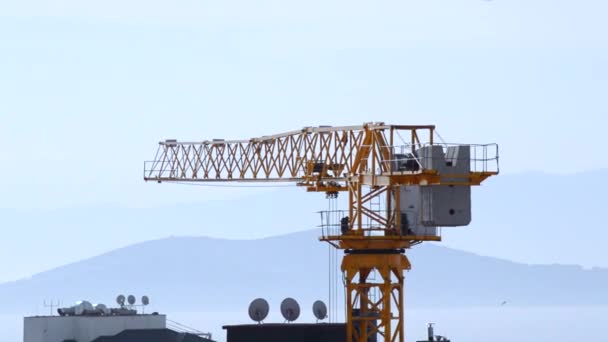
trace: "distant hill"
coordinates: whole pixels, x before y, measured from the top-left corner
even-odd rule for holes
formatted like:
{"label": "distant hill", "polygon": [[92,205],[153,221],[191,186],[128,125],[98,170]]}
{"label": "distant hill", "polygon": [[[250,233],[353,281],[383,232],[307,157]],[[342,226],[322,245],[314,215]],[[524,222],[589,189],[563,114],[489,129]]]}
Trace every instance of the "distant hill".
{"label": "distant hill", "polygon": [[[207,196],[226,192],[232,195],[229,199],[216,199],[202,202],[155,208],[122,208],[103,206],[54,210],[24,210],[0,209],[0,224],[11,231],[9,238],[0,241],[0,258],[4,260],[18,259],[19,267],[0,268],[0,279],[15,279],[143,241],[165,238],[169,236],[200,236],[251,237],[270,236],[312,229],[320,223],[319,216],[316,212],[328,208],[324,194],[308,194],[296,187],[279,189],[224,189],[166,184],[141,184],[148,196],[167,196],[177,190]],[[554,175],[531,173],[493,177],[473,191],[473,220],[470,227],[443,229],[444,246],[523,263],[548,264],[552,263],[575,264],[608,268],[608,253],[597,253],[608,240],[608,232],[603,215],[607,188],[608,169],[567,175]]]}
{"label": "distant hill", "polygon": [[[604,215],[608,186],[605,180],[608,176],[608,169],[596,171],[562,175],[541,173],[525,173],[513,175],[501,175],[490,179],[481,186],[474,189],[473,196],[473,221],[469,227],[452,229],[444,228],[444,245],[485,255],[526,263],[552,263],[577,264],[589,267],[595,266],[608,268],[608,253],[597,253],[605,248],[605,243],[608,239],[608,232]],[[559,170],[559,165],[555,165],[555,170]]]}
{"label": "distant hill", "polygon": [[[27,312],[47,298],[62,299],[65,304],[81,299],[110,302],[120,293],[151,296],[156,308],[164,310],[205,311],[243,310],[254,297],[262,296],[276,302],[289,295],[308,303],[317,298],[327,300],[328,286],[328,245],[317,241],[318,231],[306,231],[298,233],[258,240],[227,240],[198,237],[176,237],[140,243],[95,257],[38,274],[30,278],[0,285],[0,300],[2,313]],[[585,270],[577,266],[545,265],[525,265],[428,244],[414,248],[409,254],[414,268],[406,277],[406,300],[409,306],[496,306],[505,300],[511,305],[607,305],[608,299],[605,291],[608,286],[608,269]]]}

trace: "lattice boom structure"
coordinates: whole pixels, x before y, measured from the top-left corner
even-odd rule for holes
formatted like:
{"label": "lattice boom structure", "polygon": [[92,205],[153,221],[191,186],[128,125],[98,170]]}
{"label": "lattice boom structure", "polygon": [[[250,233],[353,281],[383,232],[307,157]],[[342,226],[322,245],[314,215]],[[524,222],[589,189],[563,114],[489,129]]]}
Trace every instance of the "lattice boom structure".
{"label": "lattice boom structure", "polygon": [[[296,131],[246,140],[217,140],[197,142],[179,142],[175,140],[160,142],[155,159],[144,164],[144,177],[145,181],[168,182],[292,182],[313,192],[324,192],[333,198],[341,191],[348,192],[348,209],[339,224],[329,225],[323,229],[321,239],[346,252],[341,265],[346,281],[347,307],[347,341],[367,341],[372,336],[379,336],[386,341],[404,341],[403,307],[404,271],[410,269],[410,263],[404,253],[405,249],[424,241],[441,241],[435,227],[445,224],[453,226],[466,225],[470,219],[469,208],[461,204],[471,197],[468,187],[481,184],[488,177],[498,174],[498,148],[495,144],[483,145],[468,145],[437,143],[435,126],[389,125],[382,123],[370,123],[357,126],[329,127],[307,127]],[[380,210],[371,206],[380,198],[384,204]],[[373,272],[380,275],[380,280],[372,281],[369,276]],[[449,207],[453,201],[459,202],[461,207]],[[414,214],[409,208],[420,205]]]}

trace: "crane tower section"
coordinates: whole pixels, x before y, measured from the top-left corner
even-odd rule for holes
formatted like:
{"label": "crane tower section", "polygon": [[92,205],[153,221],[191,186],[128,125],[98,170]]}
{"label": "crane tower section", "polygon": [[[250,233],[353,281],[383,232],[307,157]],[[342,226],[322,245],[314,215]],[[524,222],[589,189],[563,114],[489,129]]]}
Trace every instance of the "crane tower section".
{"label": "crane tower section", "polygon": [[368,123],[363,125],[335,127],[328,126],[308,127],[295,131],[245,140],[230,140],[216,139],[197,142],[180,142],[172,139],[160,142],[155,159],[144,164],[144,177],[145,181],[168,182],[292,182],[310,192],[323,192],[329,197],[335,197],[341,192],[346,192],[349,206],[340,213],[326,213],[320,239],[345,252],[341,267],[344,274],[346,290],[347,341],[370,341],[379,337],[383,340],[405,342],[403,309],[404,271],[411,269],[404,251],[414,245],[426,241],[441,241],[439,227],[465,226],[471,221],[471,186],[479,185],[489,177],[498,174],[498,145],[450,144],[437,141],[435,125],[389,125],[382,123]]}

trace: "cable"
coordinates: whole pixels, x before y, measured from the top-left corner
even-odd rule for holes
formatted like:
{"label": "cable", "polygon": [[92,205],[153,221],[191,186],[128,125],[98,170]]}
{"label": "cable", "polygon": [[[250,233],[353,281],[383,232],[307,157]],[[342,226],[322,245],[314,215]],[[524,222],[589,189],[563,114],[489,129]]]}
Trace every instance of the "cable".
{"label": "cable", "polygon": [[[328,289],[329,319],[329,323],[332,323],[333,310],[332,301],[333,296],[332,293],[333,286],[332,285],[332,265],[333,261],[332,254],[332,248],[331,244],[328,244]],[[328,209],[326,217],[326,223],[328,230],[328,234],[330,235],[332,234],[331,229],[331,200],[328,200]]]}
{"label": "cable", "polygon": [[207,332],[203,332],[197,329],[190,327],[186,325],[173,320],[167,319],[167,326],[175,330],[181,330],[181,332],[193,334],[201,336],[207,336],[210,340],[211,338],[211,333]]}
{"label": "cable", "polygon": [[297,186],[292,184],[286,185],[232,185],[206,184],[197,183],[181,182],[174,182],[172,183],[180,185],[197,186],[207,187],[230,188],[281,188],[294,187]]}
{"label": "cable", "polygon": [[434,134],[438,136],[438,137],[442,143],[442,144],[446,145],[446,143],[444,139],[442,137],[438,132],[436,129],[434,132]]}

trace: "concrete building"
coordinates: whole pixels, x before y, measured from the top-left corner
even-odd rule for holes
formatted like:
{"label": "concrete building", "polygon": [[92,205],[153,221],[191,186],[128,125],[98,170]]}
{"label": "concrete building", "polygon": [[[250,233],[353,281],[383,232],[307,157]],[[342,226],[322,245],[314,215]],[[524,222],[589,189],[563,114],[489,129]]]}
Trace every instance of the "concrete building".
{"label": "concrete building", "polygon": [[126,330],[139,330],[162,329],[166,328],[166,315],[131,315],[129,316],[50,316],[28,317],[24,318],[24,342],[62,342],[66,341],[85,342],[91,342],[100,337],[107,336],[114,336]]}

